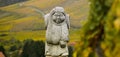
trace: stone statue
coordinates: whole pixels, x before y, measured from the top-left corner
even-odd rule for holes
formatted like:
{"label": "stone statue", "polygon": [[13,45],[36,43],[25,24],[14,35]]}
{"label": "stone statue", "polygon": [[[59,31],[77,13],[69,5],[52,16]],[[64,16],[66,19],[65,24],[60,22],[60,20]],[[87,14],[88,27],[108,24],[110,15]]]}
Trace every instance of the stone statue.
{"label": "stone statue", "polygon": [[45,49],[45,53],[46,57],[68,57],[69,53],[68,52],[68,48],[67,44],[69,40],[69,37],[68,39],[70,24],[69,19],[69,15],[64,12],[64,8],[62,7],[56,7],[54,8],[50,11],[51,12],[47,14],[44,16],[45,20],[44,18],[45,22],[45,25],[47,30],[46,31],[46,40]]}

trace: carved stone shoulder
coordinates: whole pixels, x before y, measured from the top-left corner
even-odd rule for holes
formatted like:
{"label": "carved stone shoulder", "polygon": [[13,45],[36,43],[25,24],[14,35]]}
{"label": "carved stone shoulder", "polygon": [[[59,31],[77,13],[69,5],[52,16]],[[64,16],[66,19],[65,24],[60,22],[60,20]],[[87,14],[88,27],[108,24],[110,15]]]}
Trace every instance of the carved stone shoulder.
{"label": "carved stone shoulder", "polygon": [[47,14],[44,16],[45,26],[47,28],[49,20],[49,15],[51,14]]}
{"label": "carved stone shoulder", "polygon": [[68,29],[70,29],[70,21],[69,18],[70,20],[69,14],[66,14],[66,21]]}

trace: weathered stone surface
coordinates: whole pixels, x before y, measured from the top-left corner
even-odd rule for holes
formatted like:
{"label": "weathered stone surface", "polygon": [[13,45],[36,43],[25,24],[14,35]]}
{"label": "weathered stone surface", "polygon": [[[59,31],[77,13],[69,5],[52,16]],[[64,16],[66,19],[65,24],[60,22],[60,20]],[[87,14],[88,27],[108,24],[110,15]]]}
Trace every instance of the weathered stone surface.
{"label": "weathered stone surface", "polygon": [[69,31],[68,31],[70,27],[69,16],[69,15],[64,12],[64,8],[60,7],[56,7],[52,9],[50,13],[49,13],[44,16],[45,18],[45,24],[47,29],[46,32],[46,42],[45,49],[45,53],[46,57],[48,55],[55,57],[58,56],[56,57],[63,56],[68,56],[68,49],[67,44],[69,40],[68,34],[69,36]]}

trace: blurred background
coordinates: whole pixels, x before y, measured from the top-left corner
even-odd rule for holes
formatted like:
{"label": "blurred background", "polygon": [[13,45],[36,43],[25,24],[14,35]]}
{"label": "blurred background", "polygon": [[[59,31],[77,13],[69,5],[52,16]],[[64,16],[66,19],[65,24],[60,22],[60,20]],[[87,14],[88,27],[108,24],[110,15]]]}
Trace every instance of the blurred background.
{"label": "blurred background", "polygon": [[120,46],[120,0],[0,0],[0,57],[45,57],[44,54],[44,50],[45,32],[45,28],[44,19],[41,13],[43,13],[42,12],[46,14],[50,12],[54,7],[59,6],[64,7],[66,14],[67,12],[70,16],[70,21],[71,25],[69,37],[70,38],[70,42],[68,43],[69,47],[69,54],[71,54],[67,57],[119,57],[120,55],[120,50],[119,52]]}

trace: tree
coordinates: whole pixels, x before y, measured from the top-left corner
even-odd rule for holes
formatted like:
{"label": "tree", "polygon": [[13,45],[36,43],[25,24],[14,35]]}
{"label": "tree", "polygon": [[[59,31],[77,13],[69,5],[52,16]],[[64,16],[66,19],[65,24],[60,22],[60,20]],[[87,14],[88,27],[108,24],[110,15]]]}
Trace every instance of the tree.
{"label": "tree", "polygon": [[44,55],[45,51],[44,53],[45,50],[44,47],[45,49],[45,45],[43,41],[34,41],[30,39],[28,40],[26,40],[23,47],[23,51],[21,55],[21,57],[45,57]]}
{"label": "tree", "polygon": [[16,45],[14,45],[10,47],[10,51],[14,51],[18,49],[17,48]]}
{"label": "tree", "polygon": [[6,55],[4,47],[1,45],[0,46],[0,52],[2,52],[3,53],[5,57],[7,57],[7,55]]}
{"label": "tree", "polygon": [[[89,17],[85,24],[83,26],[81,30],[81,38],[83,42],[84,40],[84,43],[82,47],[79,47],[82,49],[79,49],[78,54],[83,52],[86,49],[90,48],[91,50],[90,52],[89,50],[88,57],[104,57],[106,56],[111,57],[115,57],[113,56],[114,52],[110,52],[112,51],[119,52],[114,50],[115,49],[116,49],[120,48],[117,46],[117,48],[116,48],[116,44],[118,44],[120,40],[119,37],[120,39],[119,33],[120,35],[120,23],[119,25],[120,21],[119,17],[120,15],[118,14],[119,15],[115,15],[119,12],[115,12],[118,11],[118,8],[117,8],[120,4],[119,0],[90,0],[90,8]],[[107,53],[109,54],[106,54]]]}

